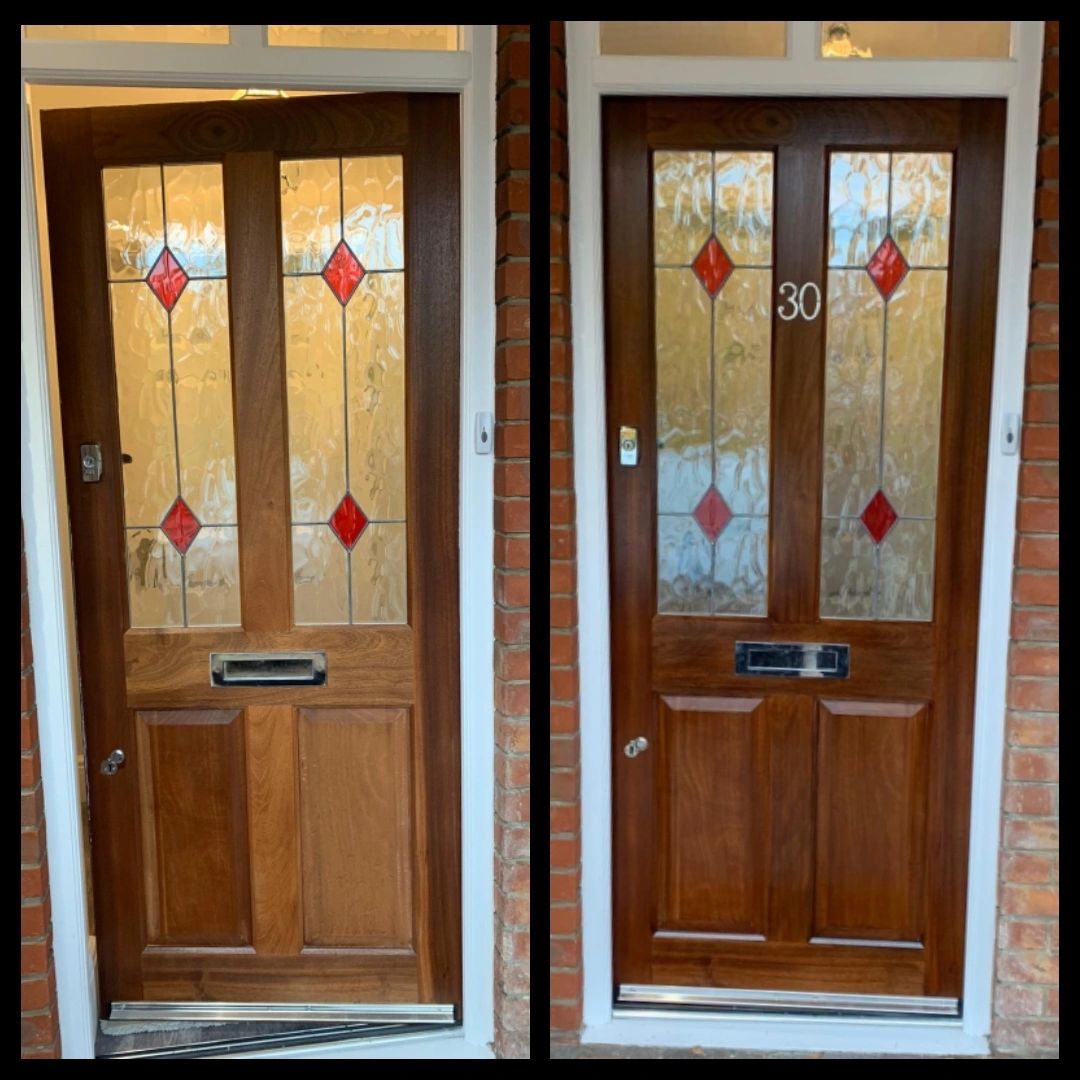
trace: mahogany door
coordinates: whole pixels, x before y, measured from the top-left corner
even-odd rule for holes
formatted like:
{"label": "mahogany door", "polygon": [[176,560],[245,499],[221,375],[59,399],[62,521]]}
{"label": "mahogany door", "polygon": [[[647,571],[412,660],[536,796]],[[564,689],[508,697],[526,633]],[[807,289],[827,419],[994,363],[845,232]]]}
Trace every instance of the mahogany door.
{"label": "mahogany door", "polygon": [[618,99],[604,108],[605,265],[612,615],[615,993],[623,1001],[956,1013],[961,995],[976,640],[998,250],[1005,103],[997,100]]}
{"label": "mahogany door", "polygon": [[102,1002],[423,1003],[460,1007],[458,567],[459,193],[458,99],[451,95],[368,94],[49,112],[43,115],[44,161],[90,794],[97,949]]}

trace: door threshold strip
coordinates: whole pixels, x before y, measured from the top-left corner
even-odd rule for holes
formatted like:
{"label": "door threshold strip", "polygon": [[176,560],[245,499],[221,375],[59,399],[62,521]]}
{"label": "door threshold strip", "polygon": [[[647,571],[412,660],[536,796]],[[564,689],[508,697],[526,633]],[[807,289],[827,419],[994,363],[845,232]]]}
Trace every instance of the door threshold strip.
{"label": "door threshold strip", "polygon": [[[245,1051],[279,1049],[408,1034],[431,1034],[434,1030],[431,1024],[413,1024],[384,1023],[380,1024],[337,1024],[289,1032],[202,1040],[168,1046],[100,1052],[95,1055],[99,1059],[194,1058]],[[454,1030],[458,1025],[446,1024],[446,1030]]]}
{"label": "door threshold strip", "polygon": [[702,1016],[710,1011],[789,1013],[833,1013],[878,1016],[930,1016],[955,1018],[960,1015],[960,1004],[957,998],[767,990],[625,984],[618,987],[616,1007],[622,1013],[624,1006],[652,1006],[669,1009],[676,1008]]}
{"label": "door threshold strip", "polygon": [[284,1020],[311,1022],[416,1024],[421,1025],[454,1023],[454,1004],[373,1003],[369,1004],[337,1003],[193,1002],[167,1001],[141,1002],[121,1001],[111,1003],[109,1021],[183,1021],[198,1022]]}

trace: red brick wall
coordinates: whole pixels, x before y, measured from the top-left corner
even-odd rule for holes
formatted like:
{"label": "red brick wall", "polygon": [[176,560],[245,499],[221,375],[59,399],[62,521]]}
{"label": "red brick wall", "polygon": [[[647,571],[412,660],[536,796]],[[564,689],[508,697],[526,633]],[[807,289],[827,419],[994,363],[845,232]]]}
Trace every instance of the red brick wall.
{"label": "red brick wall", "polygon": [[1035,206],[1036,226],[1030,296],[1031,308],[1025,387],[1009,671],[1004,803],[1001,843],[998,936],[993,1035],[995,1050],[1003,1053],[1055,1055],[1058,1047],[1058,759],[1059,518],[1058,187],[1058,22],[1047,22]]}
{"label": "red brick wall", "polygon": [[550,52],[551,255],[550,276],[550,463],[551,483],[550,506],[550,768],[550,1022],[553,1038],[574,1037],[581,1023],[582,964],[580,926],[580,849],[578,668],[576,578],[576,551],[572,445],[572,402],[569,282],[567,103],[564,23],[552,22]]}
{"label": "red brick wall", "polygon": [[[1058,359],[1058,23],[1047,23],[1035,215],[1036,220],[1016,548],[1004,798],[1000,865],[999,948],[995,979],[993,1045],[1000,1054],[1053,1056],[1057,1052],[1058,1030]],[[552,502],[551,891],[551,1040],[575,1040],[581,1024],[579,745],[574,529],[570,515],[573,500],[570,377],[569,309],[562,297],[552,310],[551,375]],[[563,284],[567,237],[565,182],[567,174],[565,64],[560,24],[553,24],[552,75],[552,194],[552,291]]]}
{"label": "red brick wall", "polygon": [[51,915],[47,863],[45,852],[45,828],[27,586],[26,558],[24,549],[21,555],[21,991],[22,1058],[60,1058],[60,1042],[52,952]]}
{"label": "red brick wall", "polygon": [[530,37],[528,24],[502,24],[498,26],[496,186],[497,240],[495,286],[497,308],[496,351],[495,523],[496,888],[495,1046],[501,1058],[529,1056],[529,852],[530,848],[529,731],[529,439],[529,274],[529,201]]}

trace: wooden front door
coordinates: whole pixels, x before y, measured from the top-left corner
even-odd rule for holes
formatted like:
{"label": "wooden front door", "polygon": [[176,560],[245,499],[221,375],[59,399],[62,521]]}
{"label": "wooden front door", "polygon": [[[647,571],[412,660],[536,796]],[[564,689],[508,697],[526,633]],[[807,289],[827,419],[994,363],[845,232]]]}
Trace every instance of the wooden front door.
{"label": "wooden front door", "polygon": [[604,109],[605,263],[612,623],[615,994],[622,1001],[957,1012],[962,980],[976,645],[999,232],[1005,103],[985,100],[663,99],[608,99]]}
{"label": "wooden front door", "polygon": [[97,949],[102,1002],[425,1003],[460,1006],[458,554],[459,220],[458,99],[452,95],[369,94],[50,112],[43,116],[44,163],[90,796]]}

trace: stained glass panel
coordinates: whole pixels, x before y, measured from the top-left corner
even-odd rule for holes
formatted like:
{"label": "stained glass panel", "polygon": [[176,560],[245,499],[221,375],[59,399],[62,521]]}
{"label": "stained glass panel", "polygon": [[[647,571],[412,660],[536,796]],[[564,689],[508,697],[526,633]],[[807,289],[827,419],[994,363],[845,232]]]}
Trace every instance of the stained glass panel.
{"label": "stained glass panel", "polygon": [[289,447],[293,521],[299,522],[328,522],[346,487],[344,392],[342,311],[339,303],[319,275],[286,277],[283,284],[284,292]]}
{"label": "stained glass panel", "polygon": [[349,623],[349,584],[347,576],[347,553],[327,524],[307,526],[292,526],[292,560],[294,580],[294,620],[297,625]]}
{"label": "stained glass panel", "polygon": [[656,351],[658,528],[658,608],[661,612],[765,615],[767,587],[772,289],[772,214],[774,161],[771,152],[719,151],[658,151],[654,156],[655,347]]}
{"label": "stained glass panel", "polygon": [[212,163],[177,166],[140,166],[102,170],[106,252],[123,471],[124,510],[128,541],[128,593],[132,626],[234,625],[240,622],[230,338],[225,260],[225,228],[221,165]]}
{"label": "stained glass panel", "polygon": [[127,540],[127,572],[130,614],[131,627],[171,627],[184,625],[183,580],[182,557],[159,528],[139,529],[128,528],[126,532]]}
{"label": "stained glass panel", "polygon": [[201,528],[184,557],[187,626],[236,625],[240,620],[238,529],[234,526]]}
{"label": "stained glass panel", "polygon": [[103,170],[104,206],[108,276],[110,280],[143,280],[162,252],[164,245],[164,225],[162,172],[159,166],[108,168]]}
{"label": "stained glass panel", "polygon": [[286,161],[281,163],[288,420],[293,528],[294,609],[297,622],[317,624],[407,622],[405,391],[403,194],[403,162],[400,156]]}
{"label": "stained glass panel", "polygon": [[712,194],[713,182],[712,155],[707,152],[656,151],[654,155],[654,218],[653,227],[655,264],[660,265],[688,265],[708,240],[712,230]]}
{"label": "stained glass panel", "polygon": [[374,273],[365,277],[346,310],[346,349],[349,395],[349,486],[374,519],[404,521],[406,513],[404,273]]}
{"label": "stained glass panel", "polygon": [[823,617],[928,620],[932,618],[934,542],[947,298],[952,169],[952,154],[861,152],[831,154],[829,263],[828,283],[826,388],[820,610]]}
{"label": "stained glass panel", "polygon": [[404,265],[403,178],[400,157],[345,158],[342,169],[344,232],[346,242],[367,270],[403,269]]}
{"label": "stained glass panel", "polygon": [[404,522],[372,523],[360,536],[350,557],[352,581],[352,623],[403,623],[407,621],[406,570],[406,527]]}
{"label": "stained glass panel", "polygon": [[658,510],[663,513],[692,511],[712,481],[711,428],[711,369],[710,348],[711,302],[691,271],[684,269],[659,269],[655,270],[656,335]]}

